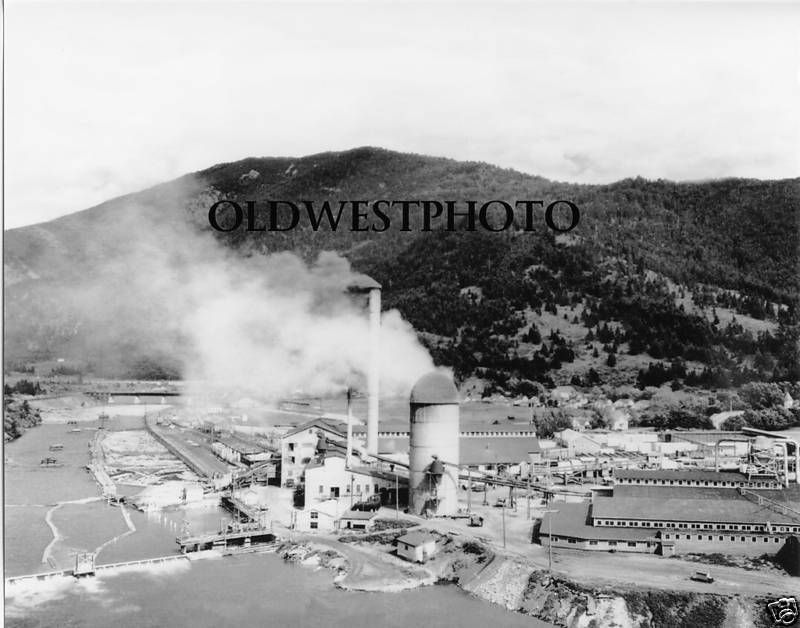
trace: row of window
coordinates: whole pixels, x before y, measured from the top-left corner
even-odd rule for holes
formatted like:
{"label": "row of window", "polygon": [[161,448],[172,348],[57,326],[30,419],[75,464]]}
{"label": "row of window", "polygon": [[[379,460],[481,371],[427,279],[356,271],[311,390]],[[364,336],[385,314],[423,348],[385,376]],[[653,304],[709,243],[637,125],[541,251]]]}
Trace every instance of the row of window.
{"label": "row of window", "polygon": [[[354,484],[354,494],[362,494],[362,484]],[[363,484],[364,494],[369,494],[371,485],[369,484]],[[321,495],[325,493],[325,485],[319,485],[319,494]],[[375,483],[374,486],[374,493],[379,493],[379,484]],[[349,493],[349,486],[345,486],[345,493]],[[335,489],[338,493],[339,487],[329,487]]]}
{"label": "row of window", "polygon": [[722,487],[735,488],[739,487],[776,489],[781,487],[780,483],[776,481],[733,481],[711,480],[669,480],[657,478],[619,478],[615,481],[619,484],[637,485],[680,486],[709,487]]}
{"label": "row of window", "polygon": [[[634,547],[641,546],[650,547],[650,542],[641,542],[630,541],[626,542],[620,542],[629,547]],[[557,542],[561,540],[566,540],[570,544],[576,544],[579,539],[569,538],[562,539],[556,535],[552,537],[553,542]],[[619,543],[616,541],[600,541],[606,543],[610,547],[616,547]],[[598,540],[589,540],[588,544],[592,546],[598,545]]]}
{"label": "row of window", "polygon": [[[765,536],[761,537],[751,536],[753,537],[741,536],[739,538],[739,542],[747,542],[748,538],[752,542],[757,542],[759,538],[763,539],[763,543],[768,543],[772,538],[774,543],[781,543],[781,537],[772,537]],[[698,534],[694,540],[703,541],[703,540],[714,541],[714,535],[702,535]],[[674,535],[675,540],[681,540],[683,537],[686,540],[693,540],[693,535],[689,534],[683,535],[679,534]],[[736,542],[737,536],[731,535],[726,539],[732,542]],[[721,541],[725,541],[726,537],[719,534],[716,540]],[[671,534],[666,534],[664,538],[670,539]]]}
{"label": "row of window", "polygon": [[621,520],[595,519],[593,525],[600,526],[615,526],[645,528],[656,528],[669,529],[667,528],[737,531],[776,532],[800,532],[800,526],[795,526],[787,525],[777,526],[773,525],[771,530],[768,530],[766,525],[750,524],[742,524],[720,523],[713,524],[707,523],[699,523],[629,520]]}
{"label": "row of window", "polygon": [[[696,535],[686,534],[682,536],[681,534],[675,534],[673,539],[678,540],[685,539],[683,540],[714,541],[714,535]],[[769,543],[771,538],[774,543],[780,543],[782,539],[779,537],[771,537],[765,536],[761,537],[751,536],[753,537],[739,536],[739,542],[757,542],[761,538],[763,543]],[[650,547],[652,543],[640,541],[640,542],[629,541],[624,543],[629,547],[643,546]],[[579,539],[569,538],[562,539],[556,535],[552,537],[553,542],[557,542],[561,540],[565,540],[570,544],[576,544]],[[599,541],[606,542],[609,547],[617,547],[618,541]],[[598,540],[589,540],[588,543],[592,547],[598,545]],[[737,537],[732,535],[727,538],[730,542],[736,542]],[[725,541],[726,537],[720,534],[716,540],[721,541]],[[669,539],[671,535],[667,534],[664,538]]]}

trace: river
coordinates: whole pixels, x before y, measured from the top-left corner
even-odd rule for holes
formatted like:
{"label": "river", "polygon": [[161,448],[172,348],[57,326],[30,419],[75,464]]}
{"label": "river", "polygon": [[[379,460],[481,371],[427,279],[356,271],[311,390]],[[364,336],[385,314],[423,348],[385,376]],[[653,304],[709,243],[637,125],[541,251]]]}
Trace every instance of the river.
{"label": "river", "polygon": [[[6,587],[6,624],[21,627],[101,627],[224,626],[349,627],[370,621],[386,627],[429,626],[522,626],[540,628],[548,624],[475,599],[453,586],[428,587],[400,593],[345,592],[332,586],[333,572],[288,564],[273,554],[254,554],[103,571],[97,577],[78,579],[67,577]],[[97,565],[176,553],[175,537],[185,521],[196,531],[216,529],[226,514],[218,508],[175,509],[154,513],[125,510],[135,530],[131,531],[121,508],[99,501],[99,490],[85,466],[88,462],[88,442],[94,434],[95,423],[81,423],[79,433],[62,424],[46,424],[32,429],[5,447],[5,576],[72,568],[76,551],[97,551]],[[39,467],[39,461],[50,454],[64,466],[53,468]],[[50,444],[63,443],[62,451],[49,453]],[[110,428],[130,428],[130,424],[109,424]]]}

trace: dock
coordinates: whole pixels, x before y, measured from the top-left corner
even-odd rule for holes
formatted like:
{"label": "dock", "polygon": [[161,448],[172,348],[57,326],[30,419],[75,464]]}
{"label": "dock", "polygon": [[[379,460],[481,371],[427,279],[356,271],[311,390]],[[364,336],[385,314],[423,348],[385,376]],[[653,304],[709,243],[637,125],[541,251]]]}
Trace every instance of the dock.
{"label": "dock", "polygon": [[264,526],[257,524],[238,524],[234,529],[221,532],[179,537],[175,540],[179,544],[182,554],[213,549],[217,549],[232,554],[234,549],[246,550],[258,545],[266,545],[274,542],[276,537],[272,530],[271,526]]}

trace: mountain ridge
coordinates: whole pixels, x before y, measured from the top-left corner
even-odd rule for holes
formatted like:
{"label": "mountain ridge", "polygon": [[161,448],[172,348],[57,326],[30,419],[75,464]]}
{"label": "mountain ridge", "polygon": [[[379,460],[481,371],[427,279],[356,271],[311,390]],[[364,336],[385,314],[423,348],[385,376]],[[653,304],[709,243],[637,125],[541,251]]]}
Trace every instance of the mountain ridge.
{"label": "mountain ridge", "polygon": [[[700,182],[676,182],[635,177],[601,185],[558,182],[488,164],[362,147],[346,151],[329,151],[300,158],[264,157],[221,163],[57,219],[6,231],[6,337],[12,361],[55,356],[77,345],[81,322],[51,293],[86,284],[106,267],[124,263],[146,240],[149,254],[173,256],[177,268],[195,255],[174,245],[202,234],[239,259],[291,250],[309,263],[323,250],[335,250],[349,259],[356,271],[370,273],[384,285],[386,305],[396,308],[413,323],[440,362],[457,367],[462,377],[497,367],[513,380],[531,380],[520,376],[519,360],[531,362],[544,343],[523,343],[523,353],[513,346],[555,306],[559,318],[580,319],[584,332],[616,317],[628,334],[637,334],[618,306],[644,288],[652,292],[644,311],[656,310],[687,329],[719,307],[762,321],[770,331],[795,329],[800,279],[798,268],[800,237],[800,179],[762,180],[731,178]],[[569,199],[581,207],[581,223],[566,242],[544,228],[531,233],[442,232],[437,220],[431,233],[392,229],[382,234],[302,228],[283,233],[212,232],[206,214],[215,200],[269,200],[422,199]],[[748,340],[747,353],[737,357],[731,346],[712,356],[726,342],[720,329],[693,335],[708,368],[741,369],[764,349],[755,338]],[[505,350],[480,348],[477,359],[456,358],[468,330],[485,345],[497,344]],[[547,358],[527,374],[544,377],[558,371]],[[482,295],[480,302],[465,299],[462,290],[477,286]],[[613,274],[611,298],[599,293],[608,272]],[[646,288],[648,271],[665,285]],[[506,333],[489,333],[504,320]],[[470,317],[483,321],[479,330],[470,326]],[[574,353],[579,344],[578,332],[570,341]],[[765,364],[778,360],[770,348]],[[643,331],[633,340],[636,350],[643,339]],[[614,351],[628,346],[620,336]],[[595,309],[605,318],[596,322]],[[439,324],[452,317],[454,325]]]}

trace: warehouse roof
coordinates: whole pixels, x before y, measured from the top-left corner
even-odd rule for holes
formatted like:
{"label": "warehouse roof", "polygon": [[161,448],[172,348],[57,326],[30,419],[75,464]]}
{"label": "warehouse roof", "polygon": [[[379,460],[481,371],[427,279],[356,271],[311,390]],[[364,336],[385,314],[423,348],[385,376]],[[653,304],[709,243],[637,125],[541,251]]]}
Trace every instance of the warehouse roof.
{"label": "warehouse roof", "polygon": [[476,465],[481,464],[516,464],[529,460],[529,454],[542,452],[538,440],[534,437],[509,437],[494,437],[478,438],[474,437],[460,438],[459,442],[460,450],[460,464]]}
{"label": "warehouse roof", "polygon": [[736,472],[718,472],[711,470],[690,469],[682,470],[673,470],[655,469],[651,470],[637,469],[629,469],[627,470],[614,470],[614,477],[618,479],[651,479],[705,481],[722,481],[733,482],[748,481],[747,475]]}
{"label": "warehouse roof", "polygon": [[562,536],[588,540],[637,541],[644,541],[654,538],[656,531],[633,528],[592,526],[589,517],[592,506],[588,501],[579,503],[558,503],[553,505],[556,512],[546,512],[540,528],[540,535],[547,536],[551,527],[553,536]]}
{"label": "warehouse roof", "polygon": [[617,497],[606,497],[598,496],[594,499],[592,515],[595,519],[618,519],[660,521],[673,521],[723,523],[788,524],[799,525],[800,521],[791,518],[773,509],[762,506],[743,497],[727,499],[689,498]]}
{"label": "warehouse roof", "polygon": [[224,437],[220,436],[215,440],[221,443],[227,447],[244,455],[261,453],[267,450],[254,444],[235,437]]}
{"label": "warehouse roof", "polygon": [[435,371],[422,376],[413,387],[410,394],[410,402],[413,404],[456,404],[460,403],[458,391],[451,377],[440,371]]}
{"label": "warehouse roof", "polygon": [[[613,495],[617,497],[646,498],[656,498],[661,499],[670,498],[693,499],[740,499],[741,495],[736,488],[650,485],[621,484],[613,486]],[[758,495],[776,502],[783,503],[790,507],[800,511],[800,486],[793,484],[789,487],[780,490],[758,489]]]}

